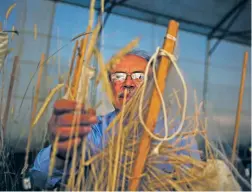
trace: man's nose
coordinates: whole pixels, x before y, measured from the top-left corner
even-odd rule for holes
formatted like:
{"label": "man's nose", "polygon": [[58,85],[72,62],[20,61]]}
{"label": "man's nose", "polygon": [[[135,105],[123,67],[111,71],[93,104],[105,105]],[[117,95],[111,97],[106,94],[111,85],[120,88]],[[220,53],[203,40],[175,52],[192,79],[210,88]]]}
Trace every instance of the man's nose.
{"label": "man's nose", "polygon": [[129,75],[125,81],[124,85],[122,86],[126,89],[131,89],[135,88],[135,84],[133,80],[132,80],[130,76]]}

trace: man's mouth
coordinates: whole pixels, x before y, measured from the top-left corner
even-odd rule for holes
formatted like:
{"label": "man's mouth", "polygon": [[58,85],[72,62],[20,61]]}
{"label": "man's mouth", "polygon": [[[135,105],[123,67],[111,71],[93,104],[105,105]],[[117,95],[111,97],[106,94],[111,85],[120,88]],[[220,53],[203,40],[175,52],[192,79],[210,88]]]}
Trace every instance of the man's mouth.
{"label": "man's mouth", "polygon": [[[124,99],[124,93],[120,93],[118,97],[120,99]],[[126,97],[127,102],[132,96],[132,94],[127,94]]]}

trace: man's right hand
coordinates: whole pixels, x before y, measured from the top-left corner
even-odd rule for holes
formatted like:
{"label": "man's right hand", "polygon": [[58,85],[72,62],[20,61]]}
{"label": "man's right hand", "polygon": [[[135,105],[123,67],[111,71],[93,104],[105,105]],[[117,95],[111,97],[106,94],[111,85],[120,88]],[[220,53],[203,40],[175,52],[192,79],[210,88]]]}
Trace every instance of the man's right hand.
{"label": "man's right hand", "polygon": [[[58,148],[57,153],[61,157],[65,158],[68,148],[69,144],[70,146],[70,150],[72,149],[75,144],[76,141],[78,145],[81,143],[83,137],[87,136],[87,135],[91,130],[91,125],[96,123],[97,122],[97,118],[94,110],[89,110],[85,111],[83,104],[81,107],[81,111],[80,120],[78,123],[72,124],[74,120],[75,116],[74,113],[76,109],[77,103],[73,101],[62,99],[59,100],[57,100],[54,104],[54,110],[52,115],[48,124],[48,130],[51,137],[52,146],[54,142],[57,134],[59,134],[59,138],[57,148]],[[76,127],[79,126],[79,132],[78,137],[75,137]],[[70,140],[71,136],[71,131],[73,131],[72,136],[72,140]]]}

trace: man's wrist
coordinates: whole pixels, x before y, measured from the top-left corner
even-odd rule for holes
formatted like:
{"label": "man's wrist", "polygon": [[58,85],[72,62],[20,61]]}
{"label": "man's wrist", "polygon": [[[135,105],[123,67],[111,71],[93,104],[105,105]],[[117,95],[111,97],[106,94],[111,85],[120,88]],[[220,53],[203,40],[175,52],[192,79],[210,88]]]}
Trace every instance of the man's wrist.
{"label": "man's wrist", "polygon": [[57,158],[63,161],[67,160],[66,159],[65,156],[63,156],[58,153],[56,155]]}
{"label": "man's wrist", "polygon": [[[59,153],[56,153],[55,158],[55,168],[60,169],[62,169],[63,168],[65,164],[66,156]],[[51,146],[50,157],[51,158],[52,158],[53,146]],[[70,161],[71,161],[71,157],[67,159],[69,160]]]}

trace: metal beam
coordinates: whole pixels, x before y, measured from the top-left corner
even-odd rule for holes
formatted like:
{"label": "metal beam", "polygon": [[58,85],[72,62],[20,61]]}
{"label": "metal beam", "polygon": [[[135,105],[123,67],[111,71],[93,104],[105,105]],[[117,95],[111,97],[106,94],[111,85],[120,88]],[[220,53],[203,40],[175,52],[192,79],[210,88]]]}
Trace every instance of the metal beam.
{"label": "metal beam", "polygon": [[220,29],[221,26],[232,16],[237,9],[244,5],[245,5],[246,2],[248,2],[248,0],[241,0],[238,4],[233,7],[217,24],[212,30],[209,34],[208,37],[210,39],[211,39],[215,32],[219,29]]}
{"label": "metal beam", "polygon": [[[110,7],[107,8],[103,11],[106,12],[106,15],[102,23],[99,33],[98,37],[99,35],[100,37],[101,32],[104,28],[110,15],[113,8],[118,5],[122,4],[128,0],[122,0],[118,2],[115,1],[117,0],[113,0],[113,1],[110,6]],[[98,15],[101,19],[100,11],[100,9]]]}
{"label": "metal beam", "polygon": [[104,10],[106,13],[106,15],[103,21],[103,25],[102,23],[103,27],[104,28],[109,17],[113,8],[114,8],[116,0],[113,0],[110,6],[111,7],[109,7],[105,10]]}
{"label": "metal beam", "polygon": [[[174,17],[170,15],[164,14],[146,10],[142,8],[138,8],[127,4],[122,4],[124,5],[117,5],[123,8],[127,8],[132,9],[141,13],[144,13],[149,14],[153,16],[160,17],[168,19],[174,19],[180,23],[181,23],[180,28],[181,30],[189,32],[196,34],[207,36],[208,34],[197,29],[193,29],[186,27],[183,26],[183,24],[188,24],[194,26],[198,28],[205,29],[211,31],[213,27],[208,25],[195,22],[191,21],[181,18]],[[50,1],[56,1],[62,3],[80,7],[85,8],[89,8],[89,3],[85,0],[81,0],[81,2],[80,3],[74,2],[72,2],[68,0],[47,0]],[[113,14],[124,17],[137,20],[146,22],[153,23],[153,21],[151,20],[146,19],[142,19],[136,16],[132,15],[128,15],[123,13],[117,12],[113,12]],[[236,39],[228,39],[228,41],[232,42],[249,46],[250,44],[247,43],[242,40]],[[168,24],[166,23],[156,23],[161,26],[165,26]],[[226,32],[222,29],[219,29],[218,32]],[[96,7],[95,10],[99,12],[100,9]],[[106,8],[105,11],[106,13]]]}
{"label": "metal beam", "polygon": [[107,13],[104,19],[103,26],[104,28],[105,26],[107,21],[114,7],[122,4],[126,2],[128,0],[122,0],[118,2],[115,1],[117,0],[114,0],[111,5],[107,10],[104,11],[107,12]]}
{"label": "metal beam", "polygon": [[[228,32],[227,31],[226,36],[243,36],[247,37],[247,36],[251,35],[251,30],[247,30],[243,31],[232,32]],[[216,35],[211,38],[219,38],[223,35]]]}
{"label": "metal beam", "polygon": [[[154,16],[161,17],[169,19],[173,19],[179,22],[179,23],[183,23],[193,25],[200,28],[204,28],[209,30],[213,29],[211,28],[213,27],[205,24],[198,23],[193,21],[186,20],[181,18],[173,17],[174,16],[164,14],[151,11],[146,10],[141,8],[139,8],[126,4],[120,4],[121,7],[123,7],[135,10],[140,12],[149,14]],[[67,4],[81,7],[85,8],[89,8],[88,3],[77,3],[71,2],[67,0],[47,0],[50,1],[56,1],[58,2]],[[132,18],[137,20],[146,21],[133,16],[129,16],[118,13],[112,13],[114,14],[122,16],[129,18]],[[199,34],[206,35],[205,33],[196,32],[191,30],[188,31]],[[166,26],[168,24],[166,23],[162,25]],[[96,8],[97,12],[98,11],[100,10]],[[119,6],[119,4],[117,3],[115,4]],[[105,12],[107,11],[105,8]],[[185,31],[187,31],[186,28]],[[149,22],[148,20],[147,22]]]}
{"label": "metal beam", "polygon": [[[197,34],[202,34],[200,35],[208,36],[208,34],[203,32],[199,32],[198,30],[191,30],[186,27],[183,27],[182,23],[193,25],[197,27],[206,29],[210,30],[214,27],[203,24],[190,21],[180,18],[173,17],[169,15],[155,12],[147,10],[143,8],[135,7],[131,5],[127,4],[122,4],[124,5],[120,5],[120,7],[127,8],[143,13],[152,15],[157,17],[161,17],[169,19],[173,19],[181,23],[180,28],[180,29],[185,31],[190,32]],[[120,15],[125,17],[130,18],[137,20],[153,23],[153,21],[148,20],[144,20],[136,17],[133,15],[131,15],[131,16],[119,13],[113,12],[113,14]],[[229,41],[241,44],[249,45],[245,42],[241,41],[234,39],[235,40],[231,39]],[[224,29],[218,29],[219,32],[229,32]],[[165,24],[161,24],[159,25],[166,26],[166,22]]]}
{"label": "metal beam", "polygon": [[[193,25],[200,28],[204,28],[210,30],[214,27],[205,24],[192,21],[177,17],[174,17],[170,15],[159,13],[152,11],[147,10],[143,8],[135,7],[131,5],[127,4],[124,4],[124,2],[119,2],[121,1],[114,3],[116,6],[119,6],[131,9],[144,13],[149,14],[153,16],[166,18],[169,19],[173,19],[181,23]],[[89,3],[80,3],[72,2],[68,0],[48,0],[51,1],[55,1],[63,3],[77,6],[85,8],[88,8]],[[113,14],[119,15],[130,18],[134,18],[133,19],[145,21],[145,20],[140,19],[133,16],[129,16],[118,13],[114,13],[113,11]],[[191,32],[199,34],[206,35],[205,33],[196,32],[192,30],[189,30],[189,32]],[[107,12],[109,8],[109,7],[104,11]],[[226,32],[222,29],[218,29],[221,31]],[[96,8],[97,12],[98,11],[100,10]],[[167,24],[168,23],[163,24],[166,26]],[[83,0],[80,2],[85,1]],[[186,29],[183,30],[187,31]],[[148,20],[147,22],[149,22]]]}
{"label": "metal beam", "polygon": [[[133,15],[130,16],[123,14],[115,12],[113,12],[114,15],[123,16],[121,17],[137,20],[135,21],[147,22],[152,24],[154,22],[151,20],[147,20],[139,18]],[[196,31],[198,30],[188,29],[188,28],[183,26],[182,24],[180,27],[180,31],[184,31],[189,32],[195,34],[201,35],[203,36],[207,36],[207,34],[202,32]],[[237,39],[230,39],[232,40],[228,40],[231,42],[240,44],[249,46],[251,45],[247,43],[239,40]],[[165,26],[168,24],[166,23],[162,23],[160,24],[155,24],[161,26]]]}
{"label": "metal beam", "polygon": [[[246,7],[244,3],[240,6],[239,7],[238,11],[236,8],[235,13],[232,13],[235,15],[230,15],[234,17],[229,21],[228,25],[225,30],[227,32],[223,32],[223,33],[218,40],[212,47],[209,51],[209,56],[211,56],[211,55],[217,47],[221,41],[221,40],[225,38],[225,37],[228,32],[229,28],[233,25],[235,21],[239,16],[244,9]],[[208,38],[209,40],[209,37]]]}
{"label": "metal beam", "polygon": [[[147,10],[143,8],[135,7],[131,5],[127,4],[123,4],[125,5],[120,5],[121,7],[125,7],[131,9],[154,16],[158,17],[162,17],[168,19],[172,19],[178,21],[179,23],[183,23],[193,25],[197,27],[205,28],[206,29],[210,29],[208,30],[212,29],[212,27],[208,25],[191,21],[181,18],[177,17],[173,17],[173,16],[161,13],[159,13],[152,11]],[[167,26],[167,23],[166,24]]]}

